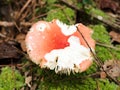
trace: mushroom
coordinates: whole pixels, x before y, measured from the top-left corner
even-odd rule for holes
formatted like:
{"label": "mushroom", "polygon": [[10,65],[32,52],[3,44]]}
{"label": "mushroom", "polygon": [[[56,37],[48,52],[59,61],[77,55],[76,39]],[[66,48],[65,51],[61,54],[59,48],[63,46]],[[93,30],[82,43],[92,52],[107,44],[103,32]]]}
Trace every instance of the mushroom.
{"label": "mushroom", "polygon": [[27,33],[25,41],[27,49],[27,52],[31,60],[35,63],[39,65],[40,65],[41,68],[48,68],[51,70],[55,70],[56,73],[63,73],[70,74],[70,72],[76,73],[85,71],[86,70],[90,67],[92,63],[93,57],[91,54],[90,48],[89,48],[84,40],[77,30],[76,26],[78,27],[81,32],[84,36],[84,37],[93,51],[94,51],[95,47],[95,41],[91,38],[92,30],[80,23],[73,25],[67,25],[63,23],[57,19],[58,20],[52,20],[51,22],[43,21],[39,21],[36,23],[31,27],[29,32]]}

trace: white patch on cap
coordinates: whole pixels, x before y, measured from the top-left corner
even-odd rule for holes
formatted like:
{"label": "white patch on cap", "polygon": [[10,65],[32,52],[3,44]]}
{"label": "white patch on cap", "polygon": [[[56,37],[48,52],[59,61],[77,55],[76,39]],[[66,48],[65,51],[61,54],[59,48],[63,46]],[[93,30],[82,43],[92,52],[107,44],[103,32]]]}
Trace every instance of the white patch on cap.
{"label": "white patch on cap", "polygon": [[36,30],[40,31],[44,31],[47,26],[45,25],[47,24],[42,23],[38,23],[36,26]]}
{"label": "white patch on cap", "polygon": [[75,36],[70,36],[72,37],[69,37],[68,41],[70,44],[70,46],[66,47],[63,49],[58,49],[52,50],[49,54],[48,52],[45,56],[46,61],[47,59],[47,63],[43,65],[46,67],[50,68],[51,70],[55,69],[55,72],[58,73],[65,73],[70,74],[71,70],[73,72],[80,72],[80,66],[79,66],[81,62],[87,59],[92,60],[90,52],[90,50],[82,45],[80,45],[79,38]]}
{"label": "white patch on cap", "polygon": [[56,20],[56,24],[60,27],[63,34],[67,36],[73,34],[75,31],[76,33],[76,29],[77,30],[75,25],[70,25],[70,26],[63,23],[58,20]]}

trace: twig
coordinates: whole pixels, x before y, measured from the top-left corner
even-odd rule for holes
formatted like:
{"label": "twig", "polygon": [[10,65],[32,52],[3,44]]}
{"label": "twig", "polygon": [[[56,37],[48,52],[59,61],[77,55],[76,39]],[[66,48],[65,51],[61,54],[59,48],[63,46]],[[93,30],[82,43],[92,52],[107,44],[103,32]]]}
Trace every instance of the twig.
{"label": "twig", "polygon": [[19,19],[24,10],[25,10],[32,0],[28,0],[20,11],[17,16],[17,19]]}
{"label": "twig", "polygon": [[0,26],[9,27],[14,26],[14,23],[13,22],[1,21],[0,22]]}
{"label": "twig", "polygon": [[73,9],[81,13],[82,14],[87,15],[85,16],[91,17],[101,22],[102,22],[107,25],[119,31],[120,31],[120,25],[110,20],[103,19],[103,18],[104,17],[100,18],[96,15],[86,13],[84,10],[80,9],[74,5],[69,4],[66,0],[58,0],[60,1],[72,9]]}
{"label": "twig", "polygon": [[81,32],[78,27],[77,28],[76,26],[77,30],[84,40],[89,48],[91,52],[95,59],[96,65],[97,63],[100,68],[101,66],[102,71],[104,71],[110,80],[114,81],[116,84],[120,85],[120,82],[116,79],[112,77],[109,73],[104,70],[103,65],[103,64],[99,58],[95,55],[90,46]]}
{"label": "twig", "polygon": [[6,38],[6,35],[5,35],[1,33],[0,32],[0,37],[5,38]]}
{"label": "twig", "polygon": [[17,65],[17,67],[21,67],[22,65],[23,64],[3,64],[5,65],[0,65],[0,69],[1,67],[10,66],[16,66]]}
{"label": "twig", "polygon": [[[15,22],[10,22],[4,21],[0,21],[0,26],[7,27],[17,26],[15,24]],[[24,22],[20,22],[20,25],[25,26],[30,26],[34,23]]]}
{"label": "twig", "polygon": [[48,13],[43,13],[45,14],[42,14],[32,18],[33,19],[29,20],[30,22],[35,20],[36,19],[46,16]]}
{"label": "twig", "polygon": [[23,26],[29,26],[33,25],[33,23],[27,22],[21,22],[20,25]]}
{"label": "twig", "polygon": [[15,26],[18,30],[20,33],[21,31],[19,27],[16,23],[17,22],[13,22]]}
{"label": "twig", "polygon": [[96,79],[97,89],[98,90],[100,90],[100,86],[97,80]]}
{"label": "twig", "polygon": [[113,46],[104,44],[102,43],[96,42],[97,45],[102,46],[113,49],[117,51],[120,51],[120,48],[117,48]]}
{"label": "twig", "polygon": [[76,25],[77,30],[82,37],[89,48],[92,54],[95,59],[95,61],[98,65],[98,66],[102,67],[103,64],[99,59],[94,53],[90,46],[81,32],[77,26]]}

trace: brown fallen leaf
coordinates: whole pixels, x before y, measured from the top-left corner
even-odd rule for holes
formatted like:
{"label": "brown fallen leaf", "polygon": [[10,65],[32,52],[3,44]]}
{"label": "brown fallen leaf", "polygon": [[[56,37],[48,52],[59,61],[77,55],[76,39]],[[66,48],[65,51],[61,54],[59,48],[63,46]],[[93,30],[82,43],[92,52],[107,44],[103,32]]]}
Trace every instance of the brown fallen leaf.
{"label": "brown fallen leaf", "polygon": [[32,76],[28,76],[25,78],[25,82],[28,86],[29,87],[31,88],[31,84],[30,84],[32,80]]}
{"label": "brown fallen leaf", "polygon": [[108,34],[111,36],[112,40],[112,42],[116,41],[116,42],[120,43],[120,33],[114,32],[116,31],[112,31]]}
{"label": "brown fallen leaf", "polygon": [[4,42],[0,44],[0,59],[5,59],[12,58],[17,59],[21,57],[22,55],[22,54],[15,46],[10,44],[6,42]]}
{"label": "brown fallen leaf", "polygon": [[16,36],[16,41],[19,42],[23,51],[26,51],[25,41],[25,37],[26,35],[21,33]]}
{"label": "brown fallen leaf", "polygon": [[37,86],[37,83],[34,83],[30,89],[31,90],[36,90]]}
{"label": "brown fallen leaf", "polygon": [[110,61],[106,61],[103,66],[103,67],[107,74],[108,74],[113,78],[115,78],[120,77],[120,60],[108,60]]}
{"label": "brown fallen leaf", "polygon": [[98,5],[100,9],[109,9],[113,11],[114,12],[116,12],[119,7],[119,5],[116,1],[112,0],[98,0],[98,4],[100,5]]}
{"label": "brown fallen leaf", "polygon": [[104,79],[105,78],[107,77],[106,73],[102,71],[101,73],[100,71],[100,78]]}

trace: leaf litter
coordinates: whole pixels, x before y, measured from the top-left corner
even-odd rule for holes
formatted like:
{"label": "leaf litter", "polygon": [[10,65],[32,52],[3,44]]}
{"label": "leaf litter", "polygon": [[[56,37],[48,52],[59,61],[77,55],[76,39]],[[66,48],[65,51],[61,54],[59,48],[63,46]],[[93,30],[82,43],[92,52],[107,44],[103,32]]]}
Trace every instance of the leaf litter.
{"label": "leaf litter", "polygon": [[112,42],[116,41],[116,42],[120,43],[120,33],[119,32],[111,31],[110,31],[109,35],[110,35],[112,39],[111,43]]}
{"label": "leaf litter", "polygon": [[[21,53],[19,52],[19,48],[12,44],[12,46],[9,42],[8,44],[8,40],[12,39],[11,38],[7,38],[7,44],[2,41],[4,40],[0,40],[1,43],[4,43],[2,44],[0,44],[0,55],[1,59],[0,59],[2,63],[3,59],[7,60],[5,59],[7,58],[11,60],[12,57],[12,59],[16,59],[21,60]],[[103,65],[103,67],[107,73],[108,72],[111,76],[112,75],[113,78],[118,78],[120,73],[119,72],[120,69],[119,60],[114,60],[110,61],[112,60],[108,61],[110,60],[106,61]],[[29,16],[31,14],[31,12],[35,13],[33,14],[35,15],[31,15],[31,17],[36,18],[34,17],[38,15],[33,11],[32,12],[31,10],[32,7],[32,10],[34,10],[34,9],[37,5],[38,8],[38,4],[34,4],[36,3],[36,1],[31,1],[33,2],[29,4],[29,7],[26,7],[25,15],[24,13],[23,16],[21,12],[21,21],[18,20],[14,22],[18,22],[17,23],[18,28],[20,28],[20,30],[16,32],[19,33],[20,33],[19,31],[21,31],[26,32],[24,28],[27,28],[25,27],[20,27],[22,26],[18,23],[21,22],[23,21],[23,22],[28,20],[28,17],[29,17],[28,14],[30,12]],[[24,44],[21,43],[24,43],[24,35],[20,34],[18,34],[18,35],[17,37],[16,33],[13,33],[16,35],[11,37],[16,37],[15,39],[20,45],[20,49],[21,47],[23,51],[25,51],[24,46],[25,48]],[[27,3],[26,1],[16,2],[15,2],[11,0],[12,2],[9,3],[13,3],[15,8],[16,6],[18,10],[19,9],[22,7],[18,7],[25,4],[26,3]],[[32,82],[31,80],[31,76],[26,76],[26,81],[28,85]],[[119,8],[116,6],[112,6],[111,8],[109,4],[109,8],[114,11],[118,10],[115,8]],[[103,78],[107,77],[105,73],[101,71],[101,78]],[[0,33],[0,37],[1,36],[4,38],[8,37],[7,34]],[[116,40],[115,36],[117,35],[112,35],[115,37],[112,37],[114,41],[120,42],[118,37]],[[15,12],[13,14],[14,17],[11,18],[17,17],[16,16],[16,14],[14,14]],[[102,7],[101,9],[103,9],[107,7],[107,4],[106,7]],[[52,78],[53,81],[54,79],[52,77],[53,73],[50,78]],[[109,2],[112,0],[108,1],[106,0],[105,1]],[[5,27],[4,31],[7,30]],[[38,1],[38,2],[40,5],[40,1]],[[47,73],[44,73],[44,77],[45,75]],[[32,0],[28,0],[28,2],[30,1]],[[40,13],[41,15],[42,17],[42,13]],[[8,14],[9,13],[5,14],[8,15]],[[49,74],[48,71],[47,74]],[[45,6],[44,4],[43,7]],[[9,18],[11,17],[6,17]],[[47,84],[46,87],[48,86]],[[43,87],[45,88],[44,85]],[[42,2],[44,2],[43,0]],[[19,13],[18,11],[17,13]],[[10,13],[9,15],[11,15]],[[26,16],[27,18],[25,18]],[[45,81],[44,79],[43,81]],[[5,21],[5,18],[4,19]],[[50,73],[51,75],[51,72]]]}
{"label": "leaf litter", "polygon": [[120,60],[109,60],[105,62],[103,66],[103,68],[111,77],[116,78],[120,77]]}

